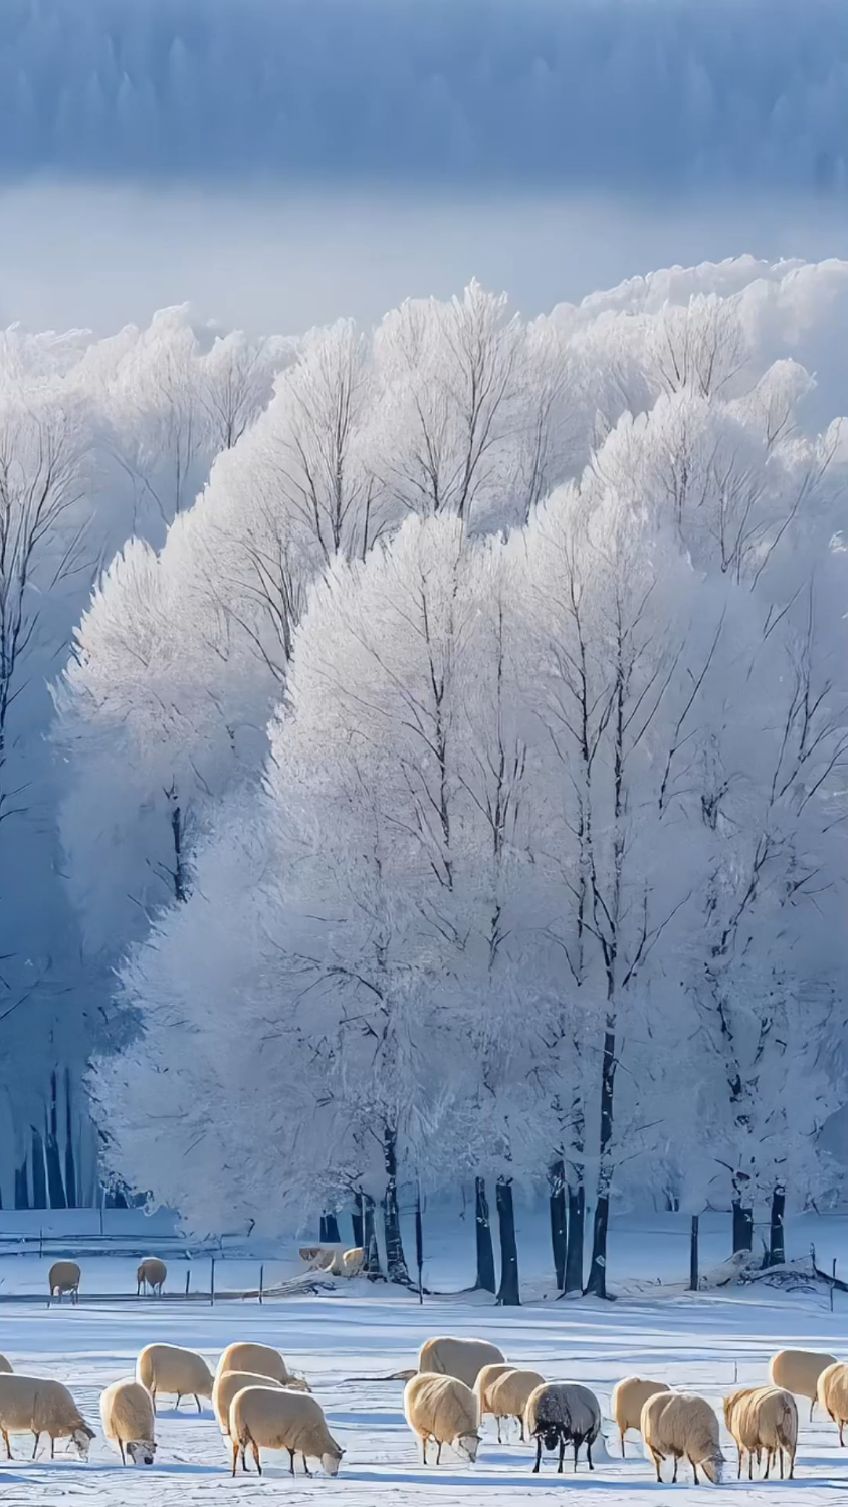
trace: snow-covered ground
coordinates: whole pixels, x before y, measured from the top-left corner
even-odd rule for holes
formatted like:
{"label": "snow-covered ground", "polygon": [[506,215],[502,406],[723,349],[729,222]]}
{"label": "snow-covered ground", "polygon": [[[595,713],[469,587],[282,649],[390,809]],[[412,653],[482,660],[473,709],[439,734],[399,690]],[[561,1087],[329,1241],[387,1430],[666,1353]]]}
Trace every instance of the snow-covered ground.
{"label": "snow-covered ground", "polygon": [[[267,1455],[265,1477],[229,1477],[226,1453],[207,1403],[201,1418],[190,1405],[162,1411],[159,1423],[159,1463],[151,1470],[124,1469],[99,1436],[87,1467],[60,1457],[29,1462],[31,1442],[17,1438],[13,1462],[0,1464],[0,1500],[46,1505],[74,1500],[97,1507],[217,1507],[217,1503],[343,1501],[349,1507],[434,1503],[439,1507],[510,1507],[567,1489],[633,1507],[659,1488],[635,1438],[623,1462],[609,1428],[612,1458],[558,1480],[549,1462],[540,1478],[530,1475],[531,1451],[517,1442],[499,1448],[489,1427],[475,1468],[450,1459],[424,1470],[402,1415],[402,1383],[357,1380],[410,1366],[423,1338],[441,1332],[491,1337],[511,1359],[536,1367],[553,1379],[576,1378],[596,1389],[607,1416],[610,1390],[619,1377],[636,1371],[696,1389],[717,1405],[733,1384],[765,1379],[769,1354],[790,1343],[848,1355],[848,1296],[838,1294],[833,1315],[821,1295],[756,1288],[690,1296],[663,1287],[608,1304],[530,1301],[517,1310],[499,1310],[469,1295],[424,1300],[373,1289],[365,1281],[345,1284],[332,1294],[270,1302],[159,1303],[124,1296],[48,1310],[43,1300],[24,1296],[45,1290],[46,1258],[11,1256],[0,1260],[1,1294],[20,1294],[24,1301],[0,1304],[0,1347],[18,1369],[54,1376],[70,1384],[88,1419],[99,1428],[97,1394],[105,1384],[130,1371],[141,1345],[160,1338],[199,1349],[213,1365],[222,1347],[235,1338],[255,1338],[279,1347],[293,1368],[305,1372],[347,1453],[339,1479],[289,1480],[284,1460]],[[741,1497],[752,1504],[773,1498],[820,1507],[848,1491],[848,1454],[839,1452],[834,1426],[819,1418],[809,1426],[803,1407],[797,1482],[737,1484],[734,1477],[711,1493],[718,1507]],[[621,1261],[642,1284],[668,1266],[668,1248],[682,1223],[674,1220],[619,1244]],[[132,1280],[131,1260],[99,1257],[88,1291],[117,1292]],[[817,1247],[824,1265],[841,1232],[840,1223],[820,1221]],[[686,1479],[675,1491],[683,1502],[704,1499]],[[432,1265],[438,1277],[448,1274],[447,1249]],[[239,1262],[248,1281],[256,1267]]]}

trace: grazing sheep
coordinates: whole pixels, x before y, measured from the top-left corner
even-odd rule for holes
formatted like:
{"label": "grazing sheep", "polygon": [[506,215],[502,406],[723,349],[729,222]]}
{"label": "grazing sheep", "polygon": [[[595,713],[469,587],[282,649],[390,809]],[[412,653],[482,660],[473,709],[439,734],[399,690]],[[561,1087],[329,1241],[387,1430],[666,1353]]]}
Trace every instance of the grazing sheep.
{"label": "grazing sheep", "polygon": [[407,1382],[404,1393],[404,1411],[409,1426],[422,1442],[423,1464],[427,1464],[427,1442],[432,1439],[437,1445],[437,1465],[441,1460],[442,1445],[448,1443],[463,1457],[471,1463],[475,1461],[480,1440],[478,1399],[470,1387],[454,1376],[437,1374],[419,1373]]}
{"label": "grazing sheep", "polygon": [[419,1353],[418,1373],[453,1376],[473,1388],[480,1370],[488,1364],[505,1363],[505,1357],[498,1347],[484,1340],[449,1337],[434,1337],[425,1342]]}
{"label": "grazing sheep", "polygon": [[157,1343],[145,1347],[139,1355],[136,1370],[136,1378],[151,1394],[155,1413],[157,1393],[176,1394],[176,1409],[183,1395],[194,1395],[198,1412],[202,1412],[200,1398],[212,1396],[213,1377],[205,1360],[196,1352],[169,1344]]}
{"label": "grazing sheep", "polygon": [[252,1373],[240,1371],[228,1371],[216,1376],[213,1386],[212,1397],[212,1405],[223,1436],[229,1436],[229,1417],[232,1401],[238,1391],[250,1386],[282,1387],[283,1383],[258,1373]]}
{"label": "grazing sheep", "polygon": [[12,1365],[4,1355],[0,1354],[0,1374],[10,1374],[14,1371]]}
{"label": "grazing sheep", "polygon": [[339,1246],[320,1245],[312,1247],[303,1247],[299,1249],[299,1256],[307,1265],[307,1269],[311,1271],[321,1271],[338,1276],[345,1275],[344,1260],[344,1253]]}
{"label": "grazing sheep", "polygon": [[33,1458],[34,1460],[42,1432],[50,1436],[50,1455],[54,1458],[55,1439],[68,1438],[82,1460],[87,1460],[93,1431],[84,1420],[69,1390],[58,1381],[11,1373],[0,1374],[0,1430],[6,1446],[7,1459],[12,1460],[9,1435],[13,1433],[31,1432],[34,1437]]}
{"label": "grazing sheep", "polygon": [[539,1473],[543,1447],[552,1453],[559,1446],[558,1474],[563,1472],[566,1443],[574,1443],[574,1469],[576,1473],[580,1444],[586,1443],[589,1468],[593,1470],[592,1447],[601,1431],[601,1410],[597,1397],[588,1387],[573,1383],[542,1383],[531,1392],[526,1404],[524,1425],[527,1436],[536,1440],[537,1450],[533,1473]]}
{"label": "grazing sheep", "polygon": [[840,1447],[844,1444],[843,1432],[845,1423],[848,1419],[848,1364],[838,1362],[834,1362],[821,1373],[818,1379],[817,1398],[833,1422],[838,1425]]}
{"label": "grazing sheep", "polygon": [[344,1252],[342,1260],[344,1275],[351,1278],[360,1275],[364,1270],[367,1254],[363,1247],[355,1247]]}
{"label": "grazing sheep", "polygon": [[105,1437],[118,1447],[123,1464],[127,1465],[127,1454],[135,1465],[153,1465],[156,1451],[154,1409],[150,1394],[142,1384],[131,1377],[114,1382],[100,1394],[100,1416]]}
{"label": "grazing sheep", "polygon": [[656,1393],[670,1390],[666,1383],[635,1376],[630,1376],[621,1380],[613,1390],[611,1401],[611,1410],[620,1433],[622,1457],[626,1457],[625,1436],[628,1429],[639,1430],[642,1410],[645,1402]]}
{"label": "grazing sheep", "polygon": [[236,1474],[239,1451],[244,1464],[246,1447],[250,1444],[257,1471],[261,1475],[260,1447],[271,1449],[287,1449],[290,1472],[294,1476],[294,1459],[296,1452],[301,1454],[305,1474],[309,1474],[306,1458],[313,1457],[320,1459],[328,1475],[337,1476],[344,1450],[330,1435],[323,1410],[313,1397],[289,1389],[264,1385],[246,1387],[236,1393],[230,1408],[229,1431],[232,1444],[232,1475]]}
{"label": "grazing sheep", "polygon": [[137,1296],[140,1296],[143,1287],[155,1292],[161,1297],[167,1274],[166,1264],[160,1258],[148,1257],[143,1260],[137,1270]]}
{"label": "grazing sheep", "polygon": [[793,1480],[798,1431],[798,1411],[793,1395],[788,1391],[770,1386],[739,1388],[724,1398],[723,1407],[726,1426],[737,1447],[737,1480],[741,1477],[743,1454],[748,1453],[748,1479],[753,1480],[753,1459],[755,1454],[759,1465],[764,1451],[767,1457],[764,1478],[768,1478],[773,1461],[779,1454],[781,1479],[784,1479],[784,1453],[789,1459],[789,1478]]}
{"label": "grazing sheep", "polygon": [[534,1370],[508,1369],[508,1370],[491,1384],[489,1388],[490,1411],[495,1416],[497,1423],[497,1439],[501,1443],[501,1424],[504,1419],[514,1418],[519,1422],[520,1434],[520,1441],[524,1443],[524,1414],[529,1396],[534,1390],[545,1382],[545,1378]]}
{"label": "grazing sheep", "polygon": [[81,1269],[77,1263],[69,1260],[61,1260],[53,1263],[50,1268],[48,1278],[50,1300],[56,1292],[61,1302],[62,1295],[66,1292],[70,1294],[72,1303],[78,1302],[78,1295],[81,1276]]}
{"label": "grazing sheep", "polygon": [[818,1377],[828,1367],[836,1363],[836,1357],[822,1352],[788,1349],[776,1353],[770,1362],[769,1375],[772,1385],[810,1399],[810,1422],[813,1417],[817,1396]]}
{"label": "grazing sheep", "polygon": [[236,1342],[226,1347],[219,1360],[216,1370],[216,1378],[229,1371],[243,1371],[270,1378],[283,1385],[308,1391],[307,1384],[291,1375],[280,1352],[269,1346],[253,1342]]}
{"label": "grazing sheep", "polygon": [[495,1381],[501,1376],[516,1368],[504,1362],[487,1365],[481,1368],[475,1381],[473,1389],[478,1399],[479,1417],[481,1426],[485,1416],[492,1415],[493,1411],[489,1404],[490,1390]]}
{"label": "grazing sheep", "polygon": [[645,1402],[640,1423],[646,1451],[655,1464],[658,1482],[662,1482],[661,1461],[670,1456],[675,1460],[672,1480],[676,1481],[679,1458],[687,1457],[692,1465],[695,1484],[699,1484],[697,1466],[701,1466],[707,1479],[715,1485],[720,1481],[723,1458],[719,1446],[718,1422],[712,1409],[704,1399],[691,1393],[669,1391],[657,1393]]}

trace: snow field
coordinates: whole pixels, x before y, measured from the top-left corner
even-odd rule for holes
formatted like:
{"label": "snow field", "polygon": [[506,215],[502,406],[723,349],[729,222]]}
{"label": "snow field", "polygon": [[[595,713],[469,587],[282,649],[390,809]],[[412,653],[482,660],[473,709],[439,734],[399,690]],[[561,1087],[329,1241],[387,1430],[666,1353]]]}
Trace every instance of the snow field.
{"label": "snow field", "polygon": [[[468,1295],[418,1304],[414,1299],[354,1282],[332,1296],[265,1303],[171,1304],[126,1299],[48,1310],[41,1303],[0,1305],[0,1346],[17,1369],[53,1376],[68,1384],[97,1433],[87,1467],[66,1458],[29,1460],[31,1440],[14,1439],[15,1460],[0,1463],[0,1499],[40,1504],[79,1502],[101,1507],[202,1507],[230,1501],[303,1503],[343,1497],[348,1507],[430,1503],[443,1507],[518,1507],[531,1491],[579,1490],[630,1507],[659,1490],[635,1436],[621,1461],[613,1428],[605,1423],[611,1458],[599,1460],[593,1476],[582,1462],[577,1476],[557,1477],[549,1459],[540,1477],[531,1476],[532,1448],[514,1443],[498,1447],[490,1421],[474,1468],[445,1456],[441,1467],[422,1467],[417,1446],[402,1417],[402,1383],[349,1379],[381,1375],[413,1364],[419,1344],[431,1334],[479,1335],[493,1339],[513,1362],[537,1367],[552,1379],[577,1379],[595,1389],[608,1419],[610,1392],[618,1378],[636,1372],[699,1391],[719,1410],[722,1396],[736,1384],[765,1380],[770,1355],[784,1344],[848,1353],[848,1300],[840,1299],[832,1316],[819,1297],[765,1292],[620,1300],[614,1304],[537,1303],[517,1309],[496,1309]],[[192,1403],[159,1411],[159,1463],[148,1470],[124,1468],[100,1435],[97,1397],[107,1383],[132,1371],[142,1345],[160,1339],[198,1349],[214,1365],[224,1345],[235,1339],[253,1339],[278,1346],[292,1367],[306,1374],[346,1454],[339,1479],[288,1477],[286,1457],[265,1453],[263,1478],[229,1476],[227,1452],[207,1403],[199,1418]],[[848,1488],[848,1471],[832,1425],[819,1417],[810,1425],[802,1402],[797,1482],[735,1483],[735,1454],[722,1428],[729,1480],[712,1492],[717,1507],[743,1496],[746,1504],[775,1499],[820,1507]],[[684,1504],[701,1500],[684,1468],[676,1491]]]}

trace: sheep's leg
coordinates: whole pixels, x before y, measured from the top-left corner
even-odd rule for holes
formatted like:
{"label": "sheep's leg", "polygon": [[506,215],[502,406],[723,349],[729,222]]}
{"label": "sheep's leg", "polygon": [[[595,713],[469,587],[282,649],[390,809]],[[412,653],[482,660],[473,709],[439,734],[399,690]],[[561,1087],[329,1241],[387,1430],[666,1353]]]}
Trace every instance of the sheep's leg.
{"label": "sheep's leg", "polygon": [[427,1459],[427,1439],[425,1436],[422,1440],[422,1446],[423,1464],[426,1466],[428,1462]]}
{"label": "sheep's leg", "polygon": [[292,1448],[288,1448],[289,1460],[289,1465],[290,1475],[294,1476],[295,1472],[294,1468],[295,1452]]}
{"label": "sheep's leg", "polygon": [[118,1439],[120,1455],[122,1460],[122,1463],[125,1467],[127,1463],[123,1439]]}
{"label": "sheep's leg", "polygon": [[748,1480],[752,1482],[753,1476],[753,1464],[754,1452],[749,1449],[748,1454]]}
{"label": "sheep's leg", "polygon": [[153,1407],[154,1415],[158,1414],[157,1413],[157,1391],[155,1385],[151,1392]]}
{"label": "sheep's leg", "polygon": [[840,1448],[844,1446],[844,1439],[843,1435],[844,1427],[844,1420],[840,1419],[839,1422],[839,1430],[838,1435]]}
{"label": "sheep's leg", "polygon": [[587,1458],[590,1471],[595,1469],[593,1464],[591,1449],[592,1449],[591,1442],[587,1442]]}
{"label": "sheep's leg", "polygon": [[532,1473],[539,1473],[542,1453],[542,1441],[541,1436],[538,1436],[536,1441],[537,1445],[536,1461],[532,1469]]}
{"label": "sheep's leg", "polygon": [[741,1479],[742,1461],[742,1448],[737,1443],[737,1480]]}
{"label": "sheep's leg", "polygon": [[12,1456],[8,1431],[2,1429],[2,1433],[6,1448],[7,1455],[7,1459],[10,1460],[13,1458]]}
{"label": "sheep's leg", "polygon": [[438,1466],[441,1462],[442,1445],[442,1441],[437,1441],[437,1454],[436,1463]]}
{"label": "sheep's leg", "polygon": [[179,1410],[180,1403],[182,1394],[178,1393],[176,1397],[175,1410]]}
{"label": "sheep's leg", "polygon": [[52,1461],[55,1456],[55,1439],[51,1434],[50,1441],[50,1457]]}
{"label": "sheep's leg", "polygon": [[621,1446],[621,1450],[622,1458],[626,1458],[625,1439],[625,1430],[622,1428],[620,1431]]}
{"label": "sheep's leg", "polygon": [[558,1467],[557,1473],[563,1473],[564,1469],[564,1460],[566,1445],[566,1441],[563,1435],[560,1439]]}
{"label": "sheep's leg", "polygon": [[34,1431],[34,1443],[33,1450],[31,1458],[34,1461],[36,1457],[40,1435]]}
{"label": "sheep's leg", "polygon": [[497,1441],[499,1444],[502,1443],[501,1428],[501,1419],[499,1415],[496,1419]]}
{"label": "sheep's leg", "polygon": [[302,1454],[301,1456],[303,1467],[304,1475],[310,1478],[312,1473],[308,1470],[307,1461],[305,1454]]}
{"label": "sheep's leg", "polygon": [[250,1441],[254,1461],[256,1465],[257,1472],[261,1477],[262,1473],[259,1449],[258,1444],[252,1438]]}
{"label": "sheep's leg", "polygon": [[525,1443],[524,1424],[523,1417],[519,1416],[518,1420],[519,1422],[520,1438],[520,1442]]}
{"label": "sheep's leg", "polygon": [[232,1477],[235,1478],[237,1470],[239,1451],[239,1441],[236,1437],[232,1442]]}
{"label": "sheep's leg", "polygon": [[195,1400],[197,1407],[198,1414],[202,1414],[202,1409],[199,1397],[197,1394],[193,1394],[195,1398]]}
{"label": "sheep's leg", "polygon": [[246,1443],[242,1443],[241,1448],[241,1463],[243,1472],[248,1474],[248,1469],[246,1461]]}
{"label": "sheep's leg", "polygon": [[809,1419],[811,1423],[813,1419],[814,1410],[815,1406],[815,1397],[811,1401]]}
{"label": "sheep's leg", "polygon": [[658,1483],[662,1483],[661,1464],[662,1457],[649,1444],[649,1448],[656,1470]]}
{"label": "sheep's leg", "polygon": [[577,1473],[578,1463],[579,1441],[575,1438],[573,1447],[574,1449],[574,1472]]}
{"label": "sheep's leg", "polygon": [[791,1452],[787,1451],[789,1462],[789,1479],[794,1479],[795,1453],[794,1448]]}
{"label": "sheep's leg", "polygon": [[679,1458],[676,1454],[673,1458],[674,1462],[672,1480],[672,1484],[676,1483],[677,1479]]}
{"label": "sheep's leg", "polygon": [[763,1479],[769,1479],[770,1471],[775,1452],[770,1450],[766,1452],[766,1458],[765,1469],[763,1475]]}
{"label": "sheep's leg", "polygon": [[[697,1470],[697,1467],[693,1459],[691,1461],[693,1472],[694,1485],[699,1485],[700,1483]],[[749,1455],[749,1464],[750,1462],[750,1453]]]}

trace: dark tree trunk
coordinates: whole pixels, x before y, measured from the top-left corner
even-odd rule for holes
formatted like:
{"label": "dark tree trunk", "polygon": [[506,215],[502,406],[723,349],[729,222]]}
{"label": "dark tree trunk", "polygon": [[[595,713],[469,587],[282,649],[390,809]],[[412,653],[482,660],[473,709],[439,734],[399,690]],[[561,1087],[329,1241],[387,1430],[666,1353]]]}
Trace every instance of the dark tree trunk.
{"label": "dark tree trunk", "polygon": [[359,1207],[354,1209],[351,1214],[351,1218],[353,1235],[353,1245],[358,1248],[362,1248],[364,1244],[364,1220],[361,1203],[361,1196],[360,1194]]}
{"label": "dark tree trunk", "polygon": [[500,1177],[496,1183],[496,1206],[498,1218],[501,1270],[500,1282],[497,1295],[497,1304],[505,1306],[516,1306],[520,1304],[518,1264],[511,1179]]}
{"label": "dark tree trunk", "polygon": [[49,1206],[54,1209],[63,1209],[67,1207],[58,1142],[57,1078],[55,1071],[51,1074],[51,1098],[48,1123],[48,1130],[45,1142],[45,1157]]}
{"label": "dark tree trunk", "polygon": [[327,1216],[323,1214],[319,1218],[319,1233],[318,1237],[320,1245],[328,1242],[329,1238],[327,1234]]}
{"label": "dark tree trunk", "polygon": [[599,1193],[594,1211],[593,1232],[593,1249],[589,1275],[585,1290],[586,1294],[603,1298],[607,1298],[606,1272],[609,1208],[609,1194]]}
{"label": "dark tree trunk", "polygon": [[174,853],[174,867],[172,873],[175,899],[182,904],[188,897],[188,877],[186,869],[184,849],[184,826],[182,809],[179,803],[175,782],[166,793],[168,798],[170,809],[170,816]]}
{"label": "dark tree trunk", "polygon": [[784,1223],[786,1194],[785,1185],[777,1184],[773,1191],[771,1210],[770,1231],[769,1265],[776,1265],[785,1263],[785,1244]]}
{"label": "dark tree trunk", "polygon": [[15,1208],[19,1210],[29,1209],[30,1205],[28,1185],[26,1156],[23,1161],[15,1170]]}
{"label": "dark tree trunk", "polygon": [[586,1288],[586,1293],[603,1298],[607,1297],[606,1277],[610,1190],[612,1178],[610,1155],[613,1127],[614,1091],[616,1067],[616,1040],[614,1015],[608,1015],[605,1032],[602,1065],[598,1185],[593,1227],[593,1248],[589,1275]]}
{"label": "dark tree trunk", "polygon": [[484,1178],[477,1176],[475,1180],[475,1217],[476,1271],[475,1288],[495,1294],[496,1288],[493,1246],[489,1209]]}
{"label": "dark tree trunk", "polygon": [[753,1210],[748,1207],[744,1207],[740,1198],[737,1194],[732,1201],[732,1239],[733,1243],[732,1254],[741,1251],[751,1252],[753,1248],[753,1235],[754,1231]]}
{"label": "dark tree trunk", "polygon": [[567,1256],[566,1177],[564,1160],[558,1157],[552,1164],[549,1170],[549,1196],[552,1248],[555,1271],[557,1291],[561,1293],[565,1290],[565,1279]]}
{"label": "dark tree trunk", "polygon": [[584,1243],[585,1237],[585,1190],[581,1169],[579,1173],[579,1182],[569,1184],[568,1197],[568,1233],[565,1284],[565,1293],[583,1292]]}
{"label": "dark tree trunk", "polygon": [[690,1231],[690,1265],[689,1290],[698,1292],[699,1286],[699,1216],[693,1214],[691,1218]]}
{"label": "dark tree trunk", "polygon": [[326,1224],[326,1237],[327,1243],[334,1244],[340,1244],[341,1240],[338,1219],[335,1213],[330,1213],[325,1216]]}
{"label": "dark tree trunk", "polygon": [[384,1161],[386,1177],[386,1188],[384,1200],[384,1221],[387,1267],[388,1281],[411,1285],[403,1245],[398,1203],[397,1172],[397,1139],[395,1130],[387,1126],[384,1130]]}
{"label": "dark tree trunk", "polygon": [[42,1138],[38,1131],[33,1127],[31,1160],[32,1172],[33,1207],[43,1209],[48,1207],[45,1165],[44,1146]]}
{"label": "dark tree trunk", "polygon": [[79,1206],[74,1152],[72,1107],[70,1077],[69,1071],[66,1066],[64,1076],[65,1100],[65,1131],[66,1135],[64,1161],[66,1203],[69,1208],[75,1208]]}
{"label": "dark tree trunk", "polygon": [[363,1244],[366,1254],[365,1272],[372,1281],[384,1280],[376,1234],[375,1217],[375,1201],[371,1195],[363,1193],[361,1197],[363,1225]]}

